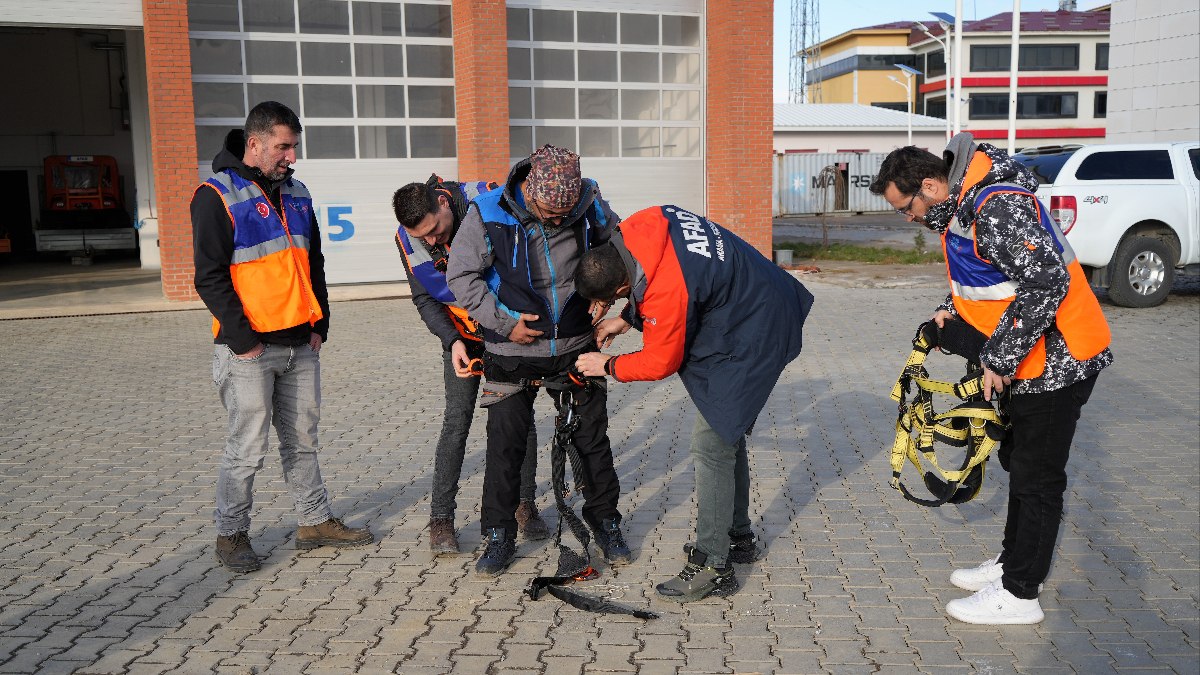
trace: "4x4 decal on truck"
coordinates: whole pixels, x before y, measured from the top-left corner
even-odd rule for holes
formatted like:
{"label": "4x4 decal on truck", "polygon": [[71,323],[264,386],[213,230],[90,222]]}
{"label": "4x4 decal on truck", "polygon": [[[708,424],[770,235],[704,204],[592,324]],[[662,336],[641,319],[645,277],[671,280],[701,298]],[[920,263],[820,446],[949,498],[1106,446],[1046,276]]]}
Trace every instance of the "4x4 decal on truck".
{"label": "4x4 decal on truck", "polygon": [[1088,204],[1108,204],[1108,195],[1101,195],[1099,196],[1085,196],[1082,201]]}

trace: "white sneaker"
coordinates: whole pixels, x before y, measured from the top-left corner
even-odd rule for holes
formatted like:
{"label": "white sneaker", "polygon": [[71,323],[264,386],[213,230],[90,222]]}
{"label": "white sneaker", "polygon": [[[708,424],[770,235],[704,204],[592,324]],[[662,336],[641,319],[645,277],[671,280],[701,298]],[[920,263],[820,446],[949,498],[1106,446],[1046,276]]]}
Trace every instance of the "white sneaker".
{"label": "white sneaker", "polygon": [[950,580],[952,584],[962,589],[970,591],[978,591],[1000,580],[1003,574],[1003,565],[998,562],[1000,555],[995,557],[974,568],[955,570],[951,575]]}
{"label": "white sneaker", "polygon": [[988,625],[1033,624],[1041,622],[1044,618],[1044,613],[1037,599],[1026,600],[1015,597],[999,583],[994,583],[966,598],[951,600],[946,607],[947,613],[952,617],[966,623]]}

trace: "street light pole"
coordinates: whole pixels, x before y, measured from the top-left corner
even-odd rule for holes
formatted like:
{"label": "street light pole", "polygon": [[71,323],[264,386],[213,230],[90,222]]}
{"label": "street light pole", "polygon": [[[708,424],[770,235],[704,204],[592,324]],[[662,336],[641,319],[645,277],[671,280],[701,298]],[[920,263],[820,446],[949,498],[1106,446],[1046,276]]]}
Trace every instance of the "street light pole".
{"label": "street light pole", "polygon": [[908,106],[907,123],[907,145],[912,146],[912,118],[913,112],[912,81],[913,75],[922,75],[921,71],[915,69],[901,64],[893,64],[905,74],[906,81],[902,82],[894,76],[888,75],[889,79],[901,86],[905,88]]}
{"label": "street light pole", "polygon": [[946,14],[934,13],[946,39],[941,39],[930,32],[925,24],[921,22],[914,22],[913,27],[919,30],[942,47],[944,59],[945,104],[946,108],[944,116],[946,121],[946,136],[948,141],[952,136],[951,119],[950,115],[951,95],[950,52],[953,40],[951,32],[951,26],[953,18]]}

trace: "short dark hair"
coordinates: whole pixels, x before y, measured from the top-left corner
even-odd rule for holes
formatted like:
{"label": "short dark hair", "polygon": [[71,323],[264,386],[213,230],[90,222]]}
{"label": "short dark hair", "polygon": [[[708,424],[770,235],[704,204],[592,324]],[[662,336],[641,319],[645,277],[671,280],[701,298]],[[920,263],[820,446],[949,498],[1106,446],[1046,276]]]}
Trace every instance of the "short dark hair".
{"label": "short dark hair", "polygon": [[430,188],[427,184],[415,182],[407,184],[395,191],[392,200],[393,211],[398,222],[405,228],[416,228],[426,216],[437,212],[439,207],[436,191]]}
{"label": "short dark hair", "polygon": [[588,251],[582,256],[575,272],[575,280],[576,292],[586,299],[596,301],[611,301],[622,285],[628,283],[628,273],[621,255],[613,245],[605,244]]}
{"label": "short dark hair", "polygon": [[906,146],[893,151],[885,158],[874,181],[870,184],[869,189],[872,194],[882,195],[889,183],[893,183],[902,194],[915,195],[920,191],[922,181],[926,178],[935,178],[945,182],[949,176],[945,161],[940,157],[915,146]]}
{"label": "short dark hair", "polygon": [[274,101],[263,101],[254,106],[247,117],[244,127],[244,133],[247,140],[252,136],[269,136],[277,125],[284,125],[290,128],[296,134],[302,133],[303,128],[296,114],[284,104]]}

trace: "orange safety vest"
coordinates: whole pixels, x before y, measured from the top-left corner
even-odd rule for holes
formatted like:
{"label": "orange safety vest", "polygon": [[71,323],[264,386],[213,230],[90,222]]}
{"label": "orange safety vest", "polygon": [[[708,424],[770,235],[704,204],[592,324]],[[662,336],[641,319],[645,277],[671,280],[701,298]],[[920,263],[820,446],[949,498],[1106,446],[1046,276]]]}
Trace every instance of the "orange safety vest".
{"label": "orange safety vest", "polygon": [[[955,219],[942,235],[943,250],[954,304],[958,315],[987,336],[994,333],[1004,313],[1015,297],[1017,285],[978,253],[974,222],[968,230]],[[1056,311],[1054,324],[1062,334],[1072,356],[1080,361],[1093,358],[1110,345],[1111,333],[1099,304],[1069,243],[1033,193],[1017,185],[1000,184],[987,187],[976,197],[974,208],[976,215],[990,196],[1001,193],[1027,194],[1035,202],[1040,221],[1061,253],[1070,278],[1067,294]],[[1045,366],[1045,339],[1043,335],[1017,367],[1015,379],[1030,379],[1042,376]],[[960,208],[963,197],[986,176],[992,166],[991,159],[984,152],[976,152],[966,171],[959,199]]]}
{"label": "orange safety vest", "polygon": [[[289,179],[280,186],[282,209],[276,210],[258,184],[242,177],[233,171],[226,170],[211,177],[197,188],[211,187],[220,195],[234,228],[234,248],[230,269],[233,285],[252,329],[260,333],[282,330],[304,324],[315,325],[324,315],[312,287],[309,260],[310,238],[315,235],[312,226],[312,198],[306,187],[296,179]],[[215,338],[219,333],[220,324],[214,316],[212,330]]]}

